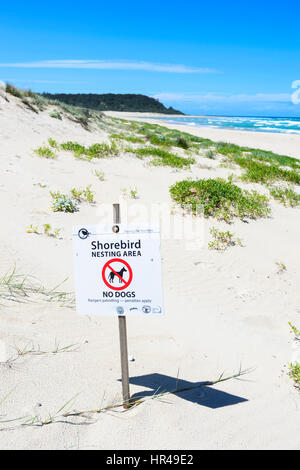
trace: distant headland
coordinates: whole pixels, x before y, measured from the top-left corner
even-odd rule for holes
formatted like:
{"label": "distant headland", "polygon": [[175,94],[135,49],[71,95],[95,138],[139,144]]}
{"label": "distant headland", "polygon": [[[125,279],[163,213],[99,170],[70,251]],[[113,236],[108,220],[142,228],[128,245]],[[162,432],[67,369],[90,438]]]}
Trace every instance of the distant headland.
{"label": "distant headland", "polygon": [[102,111],[113,111],[136,112],[145,112],[167,114],[173,114],[183,115],[184,113],[171,107],[164,106],[161,102],[154,98],[140,94],[110,94],[112,93],[104,94],[70,94],[58,93],[60,94],[42,93],[43,96],[49,99],[58,100],[67,104]]}

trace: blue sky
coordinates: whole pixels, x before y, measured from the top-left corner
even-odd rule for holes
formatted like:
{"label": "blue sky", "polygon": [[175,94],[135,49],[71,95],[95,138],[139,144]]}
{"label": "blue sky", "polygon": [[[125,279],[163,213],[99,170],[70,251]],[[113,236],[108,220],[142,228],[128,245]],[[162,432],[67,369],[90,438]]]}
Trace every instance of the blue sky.
{"label": "blue sky", "polygon": [[27,1],[1,2],[0,15],[0,44],[5,45],[0,52],[0,80],[9,81],[22,88],[30,88],[36,91],[87,93],[141,93],[156,97],[166,105],[176,107],[187,113],[205,114],[288,116],[300,116],[300,15],[300,2],[292,1],[284,3],[274,0],[244,2],[232,1],[186,1],[170,0],[145,2],[137,1],[63,1],[41,2]]}

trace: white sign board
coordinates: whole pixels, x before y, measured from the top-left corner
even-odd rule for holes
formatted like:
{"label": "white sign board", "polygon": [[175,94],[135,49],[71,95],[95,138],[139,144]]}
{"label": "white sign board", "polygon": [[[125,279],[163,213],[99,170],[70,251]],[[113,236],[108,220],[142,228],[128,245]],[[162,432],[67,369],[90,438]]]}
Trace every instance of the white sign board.
{"label": "white sign board", "polygon": [[158,226],[145,224],[124,226],[120,224],[79,226],[73,228],[73,243],[75,263],[76,301],[77,314],[96,315],[162,315],[163,311],[161,262],[160,247],[160,232]]}

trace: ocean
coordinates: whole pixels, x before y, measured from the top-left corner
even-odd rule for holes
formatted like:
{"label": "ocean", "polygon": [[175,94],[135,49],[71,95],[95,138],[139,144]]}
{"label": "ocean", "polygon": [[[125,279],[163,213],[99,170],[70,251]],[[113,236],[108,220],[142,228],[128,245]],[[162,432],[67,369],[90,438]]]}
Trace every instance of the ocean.
{"label": "ocean", "polygon": [[183,116],[176,117],[165,117],[155,118],[175,124],[183,124],[188,126],[205,127],[224,129],[231,129],[248,131],[296,134],[300,134],[300,118],[287,118],[257,117],[228,117],[224,116],[218,117],[213,117],[209,116],[205,117]]}

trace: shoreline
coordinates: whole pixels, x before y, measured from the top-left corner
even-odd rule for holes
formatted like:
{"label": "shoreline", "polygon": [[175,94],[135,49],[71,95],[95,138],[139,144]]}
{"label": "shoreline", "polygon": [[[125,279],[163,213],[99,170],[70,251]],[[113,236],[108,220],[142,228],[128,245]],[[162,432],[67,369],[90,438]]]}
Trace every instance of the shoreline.
{"label": "shoreline", "polygon": [[[214,141],[222,141],[246,147],[257,148],[300,159],[300,135],[292,134],[261,132],[227,129],[219,129],[204,127],[195,127],[179,124],[173,124],[166,122],[162,123],[157,117],[166,117],[166,115],[150,113],[138,113],[126,112],[106,111],[104,114],[111,117],[136,121],[143,121],[154,124],[163,125],[168,128],[186,132],[196,136],[210,139]],[[175,116],[170,114],[170,117]]]}

